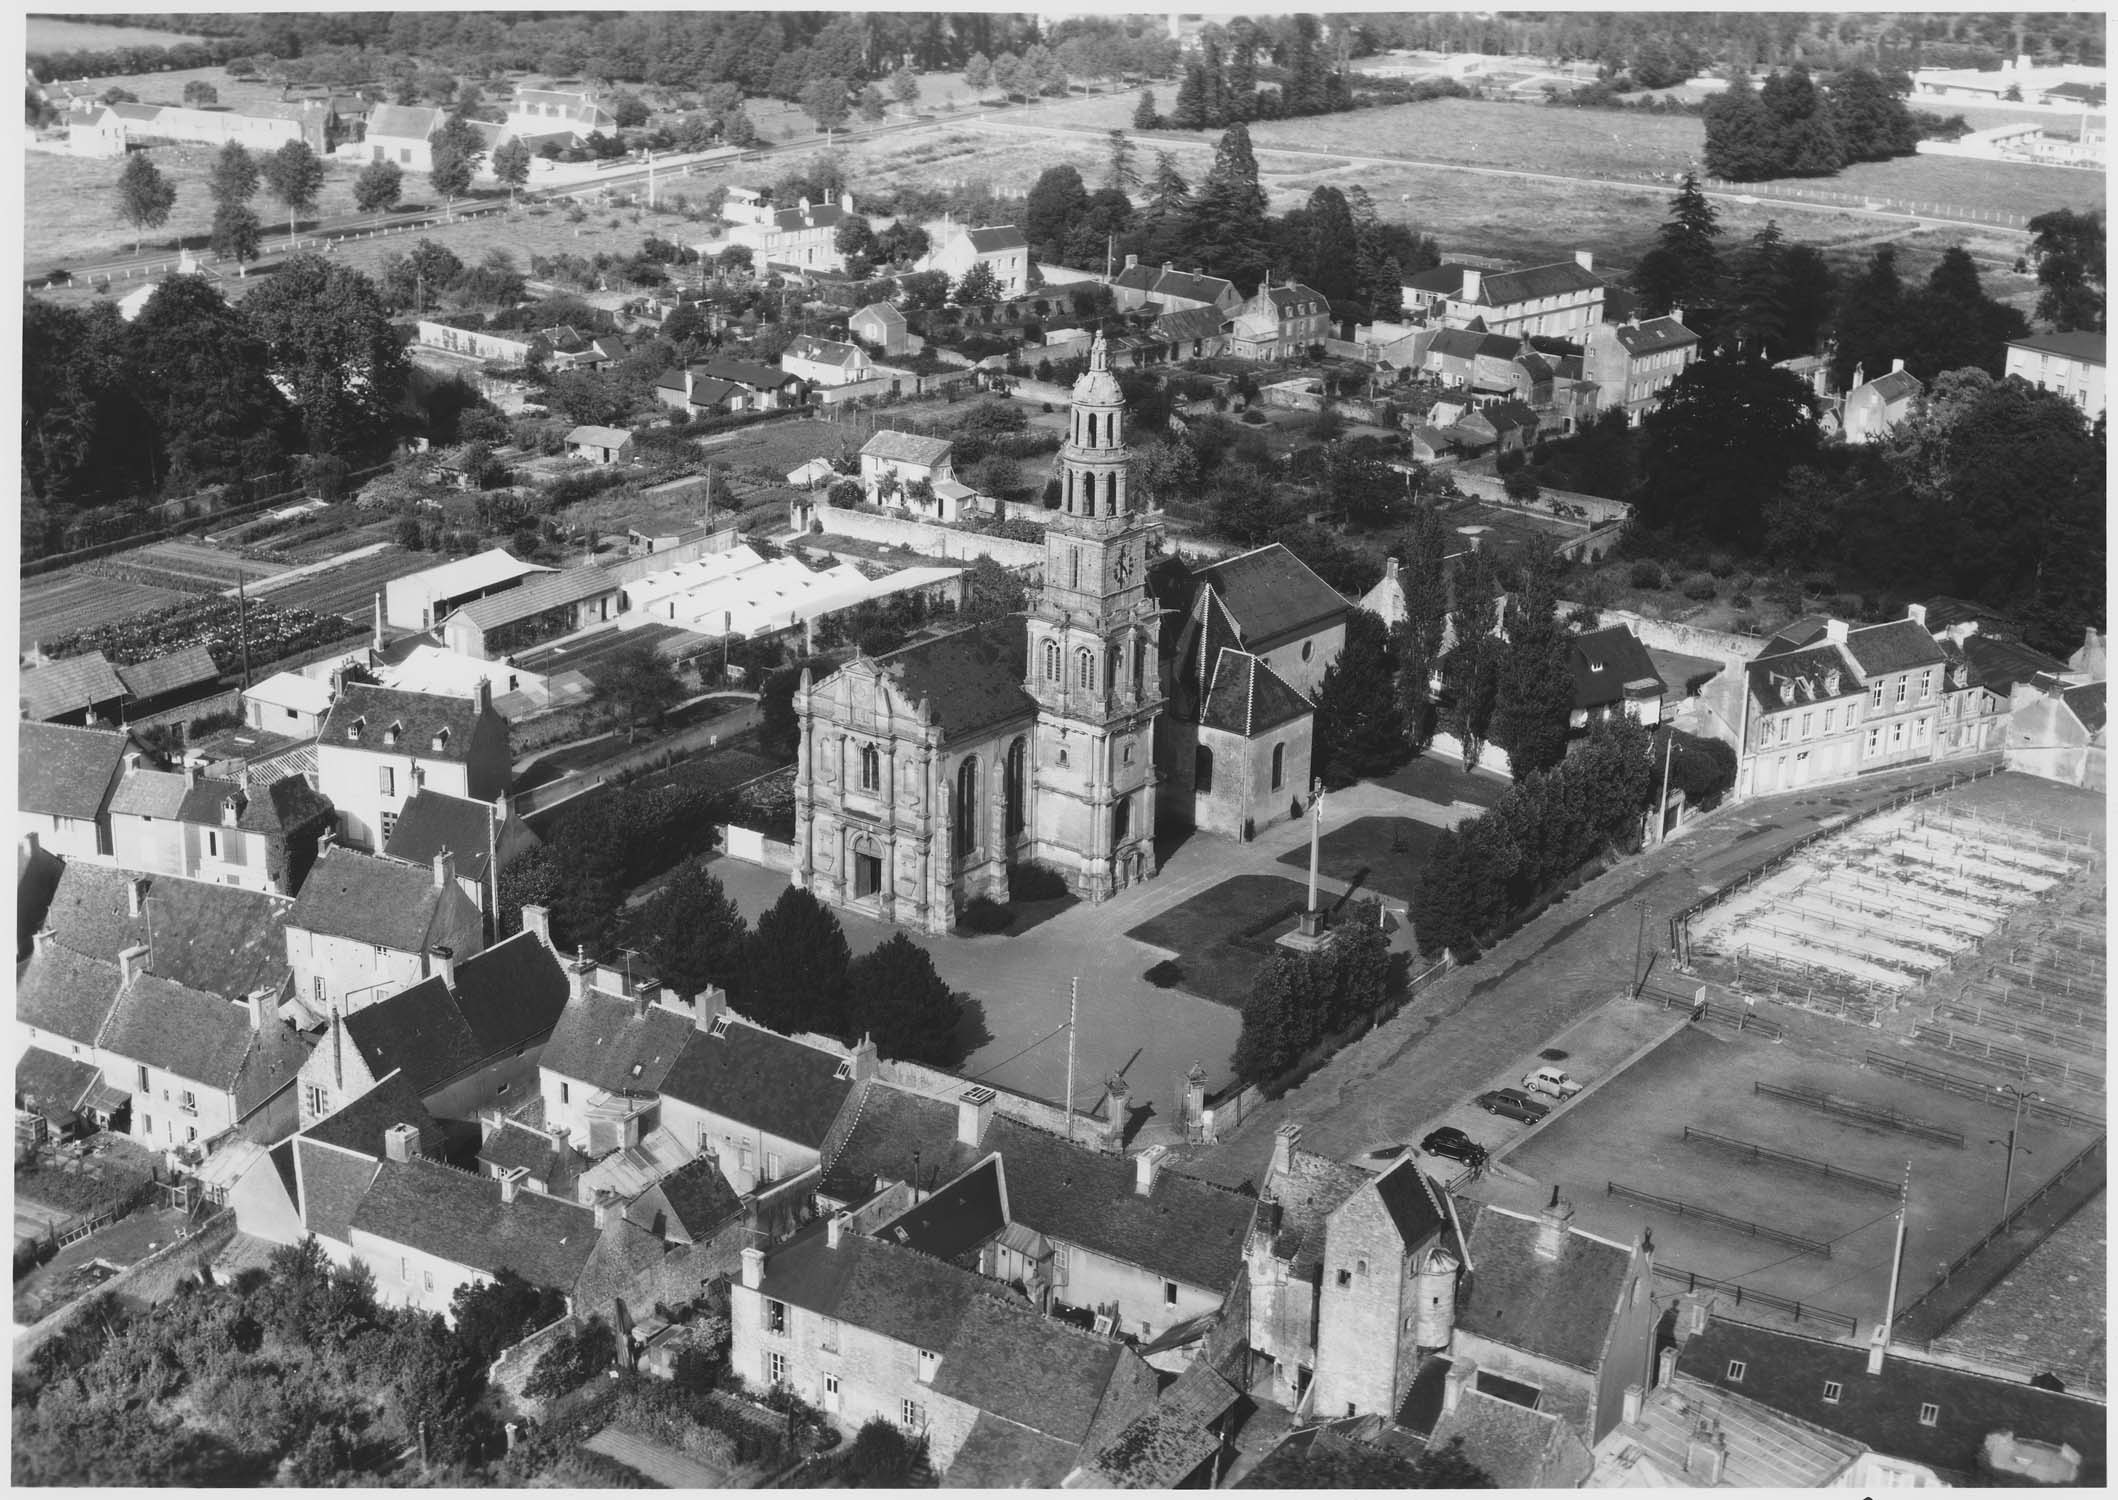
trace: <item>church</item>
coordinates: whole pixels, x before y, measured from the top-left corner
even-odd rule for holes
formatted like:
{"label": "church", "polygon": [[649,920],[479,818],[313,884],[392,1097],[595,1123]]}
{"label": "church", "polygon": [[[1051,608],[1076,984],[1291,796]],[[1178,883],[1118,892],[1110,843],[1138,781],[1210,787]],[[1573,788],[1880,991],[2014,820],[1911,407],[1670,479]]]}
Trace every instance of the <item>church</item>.
{"label": "church", "polygon": [[[805,672],[794,699],[799,728],[793,881],[827,903],[923,931],[949,932],[972,900],[1009,901],[1011,870],[1034,863],[1060,872],[1075,895],[1093,903],[1155,874],[1157,822],[1242,837],[1289,815],[1308,784],[1314,684],[1342,641],[1347,603],[1283,548],[1272,545],[1199,571],[1147,579],[1160,520],[1132,502],[1124,396],[1100,335],[1072,392],[1068,435],[1059,452],[1060,503],[1047,528],[1043,572],[1028,612],[853,661],[817,682]],[[1163,641],[1164,614],[1178,617],[1171,642]]]}

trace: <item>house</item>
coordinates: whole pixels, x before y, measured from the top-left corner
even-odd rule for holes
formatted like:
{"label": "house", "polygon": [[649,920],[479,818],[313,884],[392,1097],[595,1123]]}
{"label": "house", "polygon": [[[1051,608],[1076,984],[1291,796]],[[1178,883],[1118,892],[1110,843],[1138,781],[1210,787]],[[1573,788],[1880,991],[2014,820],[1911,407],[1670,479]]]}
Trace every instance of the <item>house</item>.
{"label": "house", "polygon": [[457,883],[452,855],[438,854],[430,866],[412,866],[332,844],[313,867],[285,924],[287,963],[294,976],[296,997],[320,1017],[373,1004],[481,951],[484,946],[484,919]]}
{"label": "house", "polygon": [[114,858],[123,868],[178,876],[293,896],[314,862],[320,839],[330,828],[335,817],[330,802],[297,775],[262,784],[206,777],[195,764],[178,773],[150,770],[141,765],[128,768],[112,800],[110,810]]}
{"label": "house", "polygon": [[143,970],[224,999],[238,1000],[261,990],[282,996],[291,984],[284,932],[294,901],[275,894],[163,875],[152,875],[71,860],[59,880],[46,915],[45,933],[53,945],[110,965],[132,950],[141,950]]}
{"label": "house", "polygon": [[429,173],[432,167],[432,140],[446,122],[447,112],[439,108],[379,103],[370,113],[362,143],[366,160],[370,162],[393,162],[409,172]]}
{"label": "house", "polygon": [[[1188,596],[1181,605],[1194,621],[1205,621],[1208,596],[1218,608],[1217,623],[1228,633],[1214,636],[1214,645],[1233,645],[1260,658],[1302,697],[1314,699],[1325,672],[1342,651],[1350,603],[1282,544],[1270,543],[1238,555],[1188,569]],[[1177,636],[1177,654],[1183,654],[1185,633]]]}
{"label": "house", "polygon": [[1459,446],[1480,452],[1519,453],[1534,445],[1541,422],[1536,412],[1520,401],[1502,400],[1474,407],[1447,430],[1451,440]]}
{"label": "house", "polygon": [[771,1249],[745,1248],[739,1282],[731,1288],[732,1367],[747,1380],[794,1390],[850,1430],[878,1417],[927,1440],[930,1460],[951,1484],[1054,1486],[1155,1404],[1158,1382],[1154,1371],[1128,1346],[1041,1316],[1029,1303],[971,1271],[852,1231],[835,1215]]}
{"label": "house", "polygon": [[342,687],[316,743],[317,787],[340,813],[339,838],[350,846],[372,850],[386,847],[404,804],[422,788],[491,802],[505,793],[511,777],[507,727],[492,705],[490,684],[482,685],[475,699],[403,691],[349,682]]}
{"label": "house", "polygon": [[1168,260],[1158,267],[1140,264],[1137,254],[1127,254],[1125,269],[1109,283],[1115,304],[1120,311],[1138,311],[1153,303],[1166,313],[1209,308],[1217,310],[1223,318],[1232,317],[1245,300],[1232,282],[1197,271],[1181,272]]}
{"label": "house", "polygon": [[313,1236],[334,1265],[352,1265],[351,1218],[397,1143],[407,1156],[441,1150],[445,1135],[407,1080],[394,1074],[273,1149],[269,1170],[261,1164],[231,1185],[228,1196],[243,1231],[277,1243],[296,1243],[305,1235]]}
{"label": "house", "polygon": [[1230,328],[1230,316],[1216,306],[1186,308],[1159,315],[1149,327],[1148,337],[1161,346],[1161,358],[1178,361],[1216,357],[1226,349]]}
{"label": "house", "polygon": [[385,586],[385,617],[389,625],[403,631],[427,631],[466,603],[519,585],[528,577],[553,570],[518,560],[501,548],[494,549],[389,581]]}
{"label": "house", "polygon": [[423,789],[407,801],[382,852],[386,857],[427,868],[443,852],[453,856],[459,887],[485,912],[493,911],[498,874],[513,855],[540,842],[519,818],[504,818],[505,806]]}
{"label": "house", "polygon": [[16,984],[16,1019],[25,1044],[17,1059],[16,1092],[18,1106],[41,1114],[56,1130],[85,1132],[89,1129],[130,1129],[131,1089],[104,1081],[99,1043],[124,983],[133,972],[115,962],[84,956],[53,941],[41,935]]}
{"label": "house", "polygon": [[16,1110],[41,1117],[52,1139],[64,1141],[109,1127],[113,1115],[124,1106],[118,1090],[106,1090],[101,1070],[94,1062],[34,1046],[22,1051],[15,1068],[13,1097]]}
{"label": "house", "polygon": [[2021,378],[2039,389],[2057,392],[2081,410],[2091,425],[2105,415],[2105,334],[2094,332],[2032,334],[2008,342],[2003,374]]}
{"label": "house", "polygon": [[808,384],[827,388],[852,384],[874,378],[876,369],[866,351],[854,343],[804,336],[796,339],[781,355],[779,368]]}
{"label": "house", "polygon": [[117,722],[128,690],[102,652],[93,651],[22,671],[18,691],[22,719],[34,722],[70,721],[74,723]]}
{"label": "house", "polygon": [[532,344],[541,343],[546,351],[549,366],[554,372],[578,369],[593,370],[601,369],[625,359],[629,352],[622,338],[612,335],[586,336],[570,325],[556,325],[535,331]]}
{"label": "house", "polygon": [[1663,697],[1668,690],[1651,657],[1628,626],[1616,625],[1568,638],[1569,666],[1575,688],[1569,722],[1571,728],[1581,729],[1598,720],[1626,716],[1651,727],[1661,722]]}
{"label": "house", "polygon": [[1739,745],[1737,796],[1768,794],[1814,783],[1847,779],[1859,773],[1863,755],[1862,712],[1867,696],[1858,671],[1845,646],[1850,631],[1844,621],[1798,621],[1771,640],[1745,668],[1747,689]]}
{"label": "house", "polygon": [[1859,1442],[1790,1418],[1739,1394],[1673,1371],[1649,1393],[1629,1390],[1623,1420],[1597,1443],[1588,1488],[1728,1488],[1791,1490],[1870,1487],[1855,1480],[1855,1471],[1868,1450]]}
{"label": "house", "polygon": [[892,303],[879,301],[862,307],[851,314],[848,323],[850,337],[880,349],[886,357],[908,356],[918,353],[924,341],[911,334],[903,314]]}
{"label": "house", "polygon": [[464,658],[495,663],[494,671],[508,671],[503,662],[510,656],[594,625],[611,622],[620,612],[622,585],[615,573],[592,565],[547,574],[515,588],[475,601],[456,610],[442,623],[442,636],[450,650]]}
{"label": "house", "polygon": [[[976,493],[958,480],[953,465],[953,444],[947,439],[883,429],[876,432],[860,450],[861,481],[867,502],[924,516],[930,513],[942,522],[960,520],[965,503]],[[932,497],[930,501],[913,494],[913,486],[924,485]]]}
{"label": "house", "polygon": [[698,367],[666,370],[656,383],[656,398],[658,402],[692,418],[741,409],[749,397],[748,389],[732,381],[708,376]]}
{"label": "house", "polygon": [[1687,1307],[1678,1316],[1694,1311],[1705,1325],[1685,1338],[1675,1360],[1676,1374],[1817,1430],[1859,1443],[1878,1461],[1866,1477],[1870,1484],[1980,1486],[2030,1481],[2099,1488],[2106,1482],[2107,1414],[2103,1401],[1956,1360],[1944,1363],[1885,1345],[1880,1328],[1869,1348],[1732,1320]]}
{"label": "house", "polygon": [[139,750],[131,735],[121,731],[60,725],[31,720],[18,725],[16,754],[20,831],[36,831],[44,850],[66,859],[108,858],[113,851],[110,805],[130,754]]}
{"label": "house", "polygon": [[[727,242],[749,247],[762,270],[775,268],[798,271],[843,270],[845,261],[836,243],[839,226],[855,213],[853,194],[844,192],[836,202],[813,203],[804,195],[793,207],[777,208],[755,189],[731,187],[727,192],[720,216],[729,223]],[[726,247],[700,246],[702,259]]]}
{"label": "house", "polygon": [[562,137],[577,145],[591,132],[613,137],[619,129],[614,114],[598,105],[589,92],[530,88],[518,84],[511,99],[504,128],[508,136]]}
{"label": "house", "polygon": [[2104,681],[2066,686],[2043,679],[2013,684],[2005,746],[2007,767],[2098,792],[2106,790],[2107,711]]}
{"label": "house", "polygon": [[331,684],[291,671],[280,671],[265,678],[242,692],[242,711],[244,722],[255,728],[298,739],[314,738],[321,728],[333,698]]}
{"label": "house", "polygon": [[1465,274],[1472,269],[1462,264],[1446,263],[1408,276],[1402,286],[1402,304],[1405,317],[1409,323],[1439,325],[1441,309],[1461,291]]}
{"label": "house", "polygon": [[1661,392],[1700,356],[1701,338],[1684,325],[1681,309],[1673,309],[1669,315],[1641,321],[1634,319],[1621,324],[1603,323],[1591,326],[1585,339],[1582,378],[1597,389],[1599,411],[1624,410],[1629,424],[1637,427],[1642,417],[1659,406]]}
{"label": "house", "polygon": [[1275,286],[1267,284],[1233,311],[1226,352],[1235,357],[1264,361],[1305,358],[1309,349],[1331,336],[1330,308],[1322,294],[1296,281]]}
{"label": "house", "polygon": [[[1475,323],[1485,332],[1522,338],[1538,335],[1579,343],[1604,319],[1605,281],[1594,273],[1592,252],[1583,250],[1567,261],[1508,271],[1484,271],[1468,267],[1456,267],[1453,287],[1446,275],[1425,274],[1441,288],[1430,292],[1423,284],[1419,301],[1428,318],[1451,328],[1468,328]],[[1408,311],[1414,299],[1407,297]]]}
{"label": "house", "polygon": [[135,664],[118,665],[116,672],[127,693],[126,716],[137,720],[192,701],[216,691],[221,674],[206,645],[196,644]]}
{"label": "house", "polygon": [[1327,1218],[1373,1178],[1375,1174],[1299,1148],[1301,1125],[1290,1122],[1276,1130],[1273,1156],[1259,1185],[1261,1208],[1244,1248],[1249,1316],[1247,1343],[1257,1359],[1271,1365],[1269,1392],[1275,1402],[1293,1409],[1306,1395],[1317,1364],[1319,1298],[1326,1259]]}
{"label": "house", "polygon": [[786,370],[750,361],[724,358],[710,360],[693,367],[704,379],[724,381],[737,388],[728,405],[735,410],[775,410],[803,404],[806,387],[802,378]]}
{"label": "house", "polygon": [[1933,759],[1935,754],[1946,657],[1919,618],[1909,617],[1849,631],[1844,644],[1869,694],[1864,711],[1863,770]]}
{"label": "house", "polygon": [[1420,368],[1446,386],[1496,394],[1514,391],[1521,376],[1514,363],[1525,347],[1520,339],[1474,329],[1444,328],[1431,335]]}
{"label": "house", "polygon": [[1903,360],[1894,360],[1891,373],[1863,382],[1858,370],[1841,406],[1841,430],[1846,442],[1869,443],[1880,441],[1911,414],[1923,390],[1922,384],[1904,368]]}
{"label": "house", "polygon": [[1003,298],[1018,297],[1028,290],[1029,244],[1019,228],[1013,225],[974,227],[947,225],[928,255],[920,259],[919,271],[940,271],[948,276],[952,289],[960,284],[973,265],[983,264],[992,271]]}
{"label": "house", "polygon": [[469,1121],[488,1108],[509,1109],[537,1092],[541,1054],[568,1000],[567,971],[540,934],[527,929],[494,946],[458,961],[443,961],[432,975],[388,997],[332,1015],[324,1036],[301,1070],[300,1125],[304,1130],[393,1075],[400,1075],[434,1117]]}
{"label": "house", "polygon": [[106,1084],[131,1095],[130,1135],[145,1146],[185,1153],[194,1164],[228,1132],[238,1130],[263,1144],[279,1140],[293,1132],[295,1117],[294,1081],[308,1053],[308,1044],[278,1015],[277,993],[263,989],[235,1001],[131,968],[121,960],[126,976],[96,1045]]}
{"label": "house", "polygon": [[631,432],[627,429],[595,424],[585,424],[571,429],[564,440],[567,454],[599,464],[631,464],[634,456],[634,441]]}

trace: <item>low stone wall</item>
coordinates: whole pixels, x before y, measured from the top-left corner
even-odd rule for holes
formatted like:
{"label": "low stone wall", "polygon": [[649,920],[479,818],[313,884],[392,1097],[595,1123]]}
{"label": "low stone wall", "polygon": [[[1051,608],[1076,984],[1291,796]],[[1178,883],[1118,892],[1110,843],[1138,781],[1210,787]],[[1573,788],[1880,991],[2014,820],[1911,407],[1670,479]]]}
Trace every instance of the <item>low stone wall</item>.
{"label": "low stone wall", "polygon": [[[1512,778],[1508,755],[1505,750],[1488,741],[1481,749],[1476,768]],[[1437,757],[1458,765],[1462,764],[1462,749],[1460,741],[1451,733],[1437,730],[1430,739],[1430,749]]]}
{"label": "low stone wall", "polygon": [[716,830],[725,855],[783,873],[791,873],[795,865],[795,850],[792,844],[772,839],[757,830],[724,824]]}
{"label": "low stone wall", "polygon": [[848,536],[885,545],[904,546],[922,555],[968,561],[987,556],[1010,568],[1041,565],[1044,555],[1043,545],[821,504],[803,507],[805,514],[800,528],[806,532],[808,520],[816,522],[824,533]]}
{"label": "low stone wall", "polygon": [[[1535,512],[1550,509],[1544,502],[1555,502],[1581,509],[1592,526],[1629,520],[1633,508],[1625,502],[1579,492],[1542,488],[1538,502],[1520,508]],[[1466,493],[1488,503],[1515,505],[1506,495],[1504,483],[1500,478],[1458,467],[1453,473],[1456,483]]]}
{"label": "low stone wall", "polygon": [[[1603,625],[1627,625],[1644,646],[1719,659],[1732,665],[1748,662],[1757,656],[1765,643],[1764,639],[1656,619],[1625,610],[1603,609],[1598,612]],[[1574,608],[1573,604],[1565,603],[1561,609]]]}
{"label": "low stone wall", "polygon": [[533,1332],[517,1343],[502,1350],[488,1371],[488,1385],[503,1394],[519,1408],[541,1416],[543,1403],[524,1395],[523,1389],[533,1373],[540,1358],[559,1339],[582,1326],[582,1319],[569,1314]]}

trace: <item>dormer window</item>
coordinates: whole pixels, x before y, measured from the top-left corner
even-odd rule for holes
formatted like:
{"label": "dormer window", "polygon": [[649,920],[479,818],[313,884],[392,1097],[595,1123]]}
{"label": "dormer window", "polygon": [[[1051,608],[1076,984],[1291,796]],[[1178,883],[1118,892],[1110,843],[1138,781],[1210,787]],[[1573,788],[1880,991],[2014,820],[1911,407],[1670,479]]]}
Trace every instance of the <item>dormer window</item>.
{"label": "dormer window", "polygon": [[348,741],[357,742],[362,739],[365,721],[363,717],[354,720],[347,728]]}
{"label": "dormer window", "polygon": [[836,1068],[834,1074],[835,1080],[844,1081],[852,1078],[853,1068],[852,1061],[848,1059],[840,1062]]}
{"label": "dormer window", "polygon": [[431,743],[432,750],[436,753],[442,753],[446,751],[450,737],[450,730],[446,727],[442,727],[434,736]]}
{"label": "dormer window", "polygon": [[711,1026],[710,1035],[715,1038],[720,1038],[726,1035],[730,1027],[732,1018],[724,1014],[715,1018]]}
{"label": "dormer window", "polygon": [[386,728],[384,736],[384,743],[389,746],[394,746],[398,743],[402,730],[401,722],[394,722]]}
{"label": "dormer window", "polygon": [[1795,700],[1795,685],[1793,679],[1782,679],[1778,684],[1779,697],[1782,704],[1792,704]]}

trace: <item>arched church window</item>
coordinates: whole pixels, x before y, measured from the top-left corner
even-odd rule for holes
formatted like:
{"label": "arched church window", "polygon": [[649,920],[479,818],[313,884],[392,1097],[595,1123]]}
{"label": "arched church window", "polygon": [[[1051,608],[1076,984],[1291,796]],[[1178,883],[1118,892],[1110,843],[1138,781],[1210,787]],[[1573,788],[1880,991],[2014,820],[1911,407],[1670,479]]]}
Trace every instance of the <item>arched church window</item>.
{"label": "arched church window", "polygon": [[1093,653],[1085,647],[1078,650],[1076,654],[1076,686],[1085,689],[1093,689],[1095,685],[1095,662]]}
{"label": "arched church window", "polygon": [[879,751],[874,745],[868,745],[861,748],[859,757],[860,769],[860,782],[862,790],[872,792],[879,790],[881,784]]}
{"label": "arched church window", "polygon": [[1061,654],[1059,645],[1055,641],[1047,639],[1043,644],[1043,675],[1046,681],[1056,682],[1060,681],[1060,668]]}

